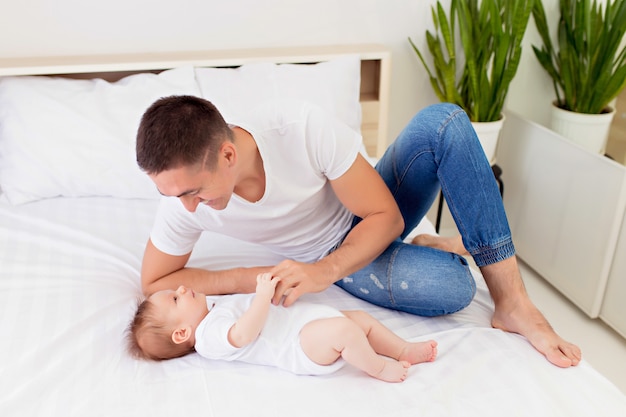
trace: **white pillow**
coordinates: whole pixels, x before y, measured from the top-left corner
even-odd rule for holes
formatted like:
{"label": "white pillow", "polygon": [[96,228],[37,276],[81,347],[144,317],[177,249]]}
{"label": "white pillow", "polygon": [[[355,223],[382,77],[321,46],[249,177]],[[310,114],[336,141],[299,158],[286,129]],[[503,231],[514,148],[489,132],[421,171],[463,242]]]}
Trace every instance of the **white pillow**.
{"label": "white pillow", "polygon": [[195,72],[202,95],[216,106],[227,120],[240,117],[263,101],[275,98],[296,98],[317,104],[358,132],[361,132],[360,81],[360,59],[358,55],[347,55],[324,62],[315,64],[283,64],[261,63],[247,64],[235,69],[213,68],[196,68]]}
{"label": "white pillow", "polygon": [[158,192],[149,178],[138,168],[135,158],[135,136],[141,117],[147,108],[160,97],[182,94],[200,95],[193,68],[189,66],[166,71],[159,74],[140,74],[129,76],[115,83],[110,83],[99,79],[85,80],[35,76],[7,77],[0,79],[0,187],[11,204],[18,204],[58,196],[111,196],[123,198],[158,198]]}
{"label": "white pillow", "polygon": [[142,114],[156,99],[169,95],[186,94],[202,96],[212,101],[228,119],[243,115],[261,102],[273,98],[298,98],[318,104],[359,132],[361,127],[360,86],[360,58],[356,55],[349,55],[318,64],[248,64],[236,69],[199,68],[185,67],[154,74],[140,74],[127,77],[115,83],[109,83],[102,80],[75,80],[56,77],[6,77],[0,80],[0,189],[13,205],[58,196],[110,196],[124,198],[157,198],[158,194],[150,179],[136,166],[134,148],[136,131]]}

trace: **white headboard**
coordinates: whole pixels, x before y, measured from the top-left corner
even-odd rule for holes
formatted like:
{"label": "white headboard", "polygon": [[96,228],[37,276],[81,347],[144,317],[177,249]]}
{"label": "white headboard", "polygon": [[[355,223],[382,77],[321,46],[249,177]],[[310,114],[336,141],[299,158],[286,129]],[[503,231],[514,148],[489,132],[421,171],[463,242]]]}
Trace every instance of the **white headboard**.
{"label": "white headboard", "polygon": [[182,52],[53,57],[0,58],[0,76],[17,75],[59,75],[75,78],[102,78],[110,81],[114,81],[133,73],[144,72],[157,72],[167,69],[188,65],[199,67],[236,67],[249,63],[258,62],[287,63],[298,64],[323,62],[345,54],[358,54],[361,58],[361,77],[360,100],[362,108],[362,133],[367,150],[370,155],[380,157],[387,146],[389,96],[391,53],[385,46],[369,44],[363,45],[349,45],[292,47]]}

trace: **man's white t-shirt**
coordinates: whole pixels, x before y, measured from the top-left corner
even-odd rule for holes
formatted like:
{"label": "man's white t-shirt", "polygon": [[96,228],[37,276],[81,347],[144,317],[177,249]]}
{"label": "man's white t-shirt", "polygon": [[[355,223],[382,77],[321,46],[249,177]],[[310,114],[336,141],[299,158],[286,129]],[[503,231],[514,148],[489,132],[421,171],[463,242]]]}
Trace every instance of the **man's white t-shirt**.
{"label": "man's white t-shirt", "polygon": [[350,228],[353,216],[340,202],[331,188],[329,181],[340,177],[352,166],[361,147],[362,136],[315,105],[294,100],[278,100],[265,103],[242,121],[231,121],[252,135],[259,149],[266,175],[266,191],[258,202],[250,202],[234,194],[224,210],[216,210],[201,204],[194,213],[188,212],[177,197],[164,197],[161,202],[151,235],[151,241],[161,251],[175,256],[189,254],[203,231],[210,231],[258,244],[283,257],[302,262],[313,262],[319,260],[338,244]]}
{"label": "man's white t-shirt", "polygon": [[301,329],[309,322],[323,318],[344,317],[340,311],[329,306],[299,301],[288,308],[271,304],[266,322],[257,339],[248,345],[238,348],[232,346],[228,340],[229,331],[239,317],[248,309],[255,294],[235,294],[220,296],[206,296],[210,311],[197,327],[195,333],[195,350],[202,356],[214,360],[240,361],[257,365],[274,366],[300,375],[322,375],[334,372],[346,364],[342,358],[329,365],[320,365],[309,359],[301,348],[299,336]]}

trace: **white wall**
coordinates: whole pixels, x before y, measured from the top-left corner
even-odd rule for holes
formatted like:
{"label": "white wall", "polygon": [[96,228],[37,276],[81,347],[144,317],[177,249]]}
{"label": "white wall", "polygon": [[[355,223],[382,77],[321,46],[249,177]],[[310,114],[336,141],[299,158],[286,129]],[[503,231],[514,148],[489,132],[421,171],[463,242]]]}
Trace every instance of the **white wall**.
{"label": "white wall", "polygon": [[[387,45],[393,51],[390,127],[390,136],[394,137],[414,112],[429,104],[437,102],[424,71],[407,41],[409,35],[419,45],[425,45],[424,31],[432,27],[430,7],[436,0],[232,0],[226,1],[198,0],[111,0],[96,2],[88,0],[0,0],[2,5],[0,16],[0,58],[31,56],[77,55],[106,53],[222,49],[303,45],[378,43]],[[529,46],[524,51],[524,60],[509,96],[508,107],[545,124],[552,95],[550,82],[540,69]],[[532,20],[529,25],[529,35],[536,34]],[[556,0],[544,0],[547,10],[549,2],[556,4]],[[542,104],[536,104],[534,95],[538,98]]]}

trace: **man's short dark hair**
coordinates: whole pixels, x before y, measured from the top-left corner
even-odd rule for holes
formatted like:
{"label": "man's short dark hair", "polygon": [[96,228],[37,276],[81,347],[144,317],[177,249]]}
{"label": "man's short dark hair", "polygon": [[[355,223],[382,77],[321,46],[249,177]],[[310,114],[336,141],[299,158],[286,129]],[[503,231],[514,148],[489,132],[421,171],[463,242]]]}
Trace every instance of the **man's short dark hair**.
{"label": "man's short dark hair", "polygon": [[161,98],[152,104],[146,111],[141,120],[136,139],[136,156],[139,167],[148,174],[157,174],[167,170],[187,166],[192,166],[204,161],[206,169],[212,170],[216,167],[217,155],[222,143],[226,140],[232,140],[232,132],[220,113],[212,103],[204,99],[193,96],[182,95]]}

